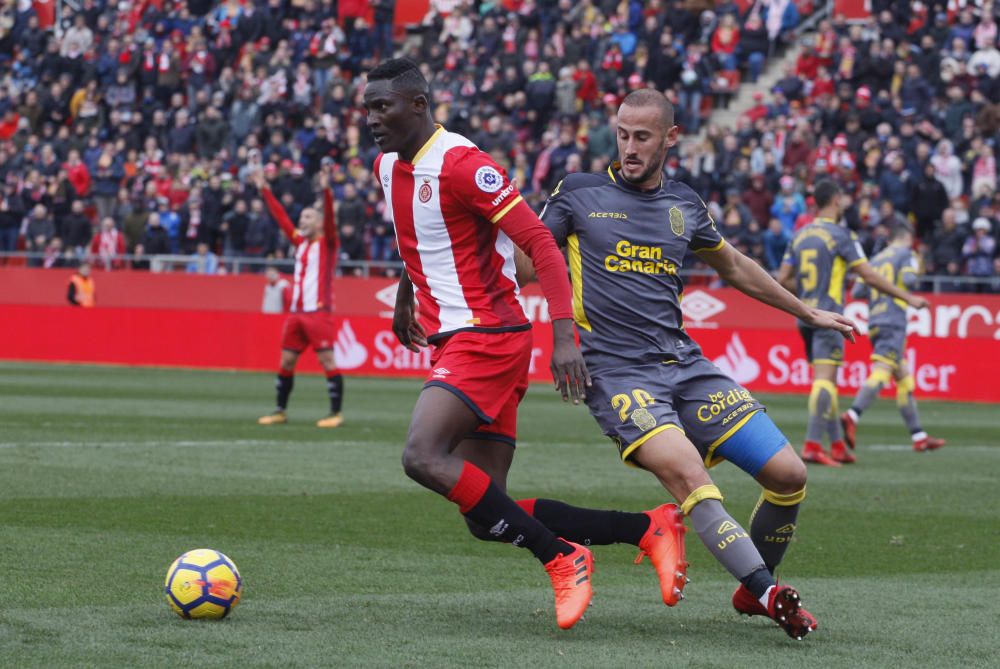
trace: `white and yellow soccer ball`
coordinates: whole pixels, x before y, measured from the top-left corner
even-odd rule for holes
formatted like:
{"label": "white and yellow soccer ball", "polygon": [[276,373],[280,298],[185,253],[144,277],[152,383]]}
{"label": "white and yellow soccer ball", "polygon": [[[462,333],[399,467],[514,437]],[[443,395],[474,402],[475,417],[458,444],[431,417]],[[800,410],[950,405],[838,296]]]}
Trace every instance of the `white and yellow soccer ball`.
{"label": "white and yellow soccer ball", "polygon": [[196,549],[184,553],[171,564],[166,575],[165,586],[166,599],[172,610],[183,618],[192,619],[218,619],[226,617],[239,602],[242,594],[242,579],[234,562],[221,552],[211,549]]}

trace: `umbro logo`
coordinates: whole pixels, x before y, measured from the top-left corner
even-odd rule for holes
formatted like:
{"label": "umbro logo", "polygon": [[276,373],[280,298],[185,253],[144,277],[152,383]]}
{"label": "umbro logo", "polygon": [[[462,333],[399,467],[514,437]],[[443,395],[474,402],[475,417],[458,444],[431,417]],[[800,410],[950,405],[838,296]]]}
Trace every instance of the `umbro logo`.
{"label": "umbro logo", "polygon": [[507,529],[509,527],[509,523],[502,519],[489,529],[490,534],[498,537],[502,535]]}
{"label": "umbro logo", "polygon": [[785,534],[791,534],[795,532],[796,528],[796,524],[789,523],[775,530],[776,533]]}
{"label": "umbro logo", "polygon": [[727,520],[722,523],[717,530],[717,534],[723,534],[727,532],[733,531],[738,529],[736,525],[732,522]]}
{"label": "umbro logo", "polygon": [[433,378],[442,379],[446,377],[447,375],[451,374],[450,370],[445,368],[441,367],[433,370]]}

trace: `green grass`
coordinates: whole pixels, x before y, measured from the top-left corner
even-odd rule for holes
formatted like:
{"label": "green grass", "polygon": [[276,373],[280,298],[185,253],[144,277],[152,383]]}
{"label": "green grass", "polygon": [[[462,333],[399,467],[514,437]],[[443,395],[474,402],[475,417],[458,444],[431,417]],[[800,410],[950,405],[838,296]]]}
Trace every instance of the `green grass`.
{"label": "green grass", "polygon": [[[913,454],[891,400],[865,414],[858,466],[837,470],[810,468],[809,495],[783,573],[799,588],[822,628],[798,644],[764,619],[739,619],[728,602],[734,583],[690,534],[691,578],[686,601],[673,610],[662,606],[651,567],[632,565],[633,547],[597,547],[596,597],[585,621],[567,633],[556,629],[546,574],[526,551],[475,541],[466,534],[455,507],[405,479],[398,460],[419,381],[347,380],[347,425],[333,434],[311,426],[325,411],[321,378],[298,378],[288,427],[259,428],[253,420],[272,403],[272,376],[257,374],[4,364],[0,366],[0,667],[199,666],[224,667],[488,667],[996,667],[1000,610],[1000,447],[995,445],[995,407],[923,401],[923,423],[950,443],[939,453]],[[510,480],[515,496],[553,496],[576,504],[637,510],[663,502],[664,493],[649,475],[622,466],[584,408],[563,405],[549,388],[533,387],[521,411],[521,441]],[[244,601],[222,622],[183,621],[170,612],[161,592],[165,569],[177,555],[196,546],[220,549],[237,561],[245,579]],[[734,515],[745,521],[758,493],[753,481],[728,464],[712,470]],[[794,442],[804,434],[805,397],[767,397],[772,415]]]}

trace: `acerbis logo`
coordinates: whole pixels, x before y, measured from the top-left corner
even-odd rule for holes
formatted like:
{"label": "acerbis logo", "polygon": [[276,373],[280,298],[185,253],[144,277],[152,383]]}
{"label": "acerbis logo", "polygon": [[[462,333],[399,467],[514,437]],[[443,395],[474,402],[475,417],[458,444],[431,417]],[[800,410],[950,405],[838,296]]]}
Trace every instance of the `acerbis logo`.
{"label": "acerbis logo", "polygon": [[753,382],[759,377],[761,370],[760,364],[754,358],[750,357],[738,333],[734,333],[727,346],[724,354],[713,360],[714,364],[724,373],[742,386]]}
{"label": "acerbis logo", "polygon": [[333,346],[335,363],[338,367],[345,370],[355,369],[364,364],[368,357],[368,351],[359,341],[349,321],[344,320]]}
{"label": "acerbis logo", "polygon": [[701,290],[697,290],[693,292],[684,294],[681,304],[681,308],[685,319],[691,319],[694,327],[718,327],[715,325],[707,326],[702,322],[720,313],[726,309],[726,304],[717,298]]}

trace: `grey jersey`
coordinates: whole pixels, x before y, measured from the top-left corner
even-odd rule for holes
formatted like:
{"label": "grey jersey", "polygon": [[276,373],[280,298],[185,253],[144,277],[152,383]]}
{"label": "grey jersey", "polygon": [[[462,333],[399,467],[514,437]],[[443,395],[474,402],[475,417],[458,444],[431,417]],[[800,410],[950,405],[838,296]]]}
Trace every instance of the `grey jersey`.
{"label": "grey jersey", "polygon": [[541,217],[561,246],[566,245],[573,289],[574,318],[580,335],[582,349],[590,365],[620,364],[622,360],[633,362],[687,360],[702,354],[698,346],[684,331],[680,302],[684,284],[677,274],[688,250],[718,250],[724,243],[700,198],[685,184],[665,180],[660,188],[646,192],[634,188],[610,168],[606,173],[591,174],[575,173],[566,177],[553,192]]}
{"label": "grey jersey", "polygon": [[[871,263],[874,269],[890,282],[902,288],[912,289],[919,273],[919,263],[917,258],[909,247],[889,246],[872,258]],[[878,328],[893,327],[901,327],[905,329],[907,321],[907,302],[873,289],[859,281],[854,290],[855,296],[869,299],[869,326]]]}
{"label": "grey jersey", "polygon": [[787,248],[783,263],[794,266],[798,297],[809,306],[839,313],[843,313],[847,271],[866,260],[865,255],[853,232],[829,219],[820,218],[799,230]]}

